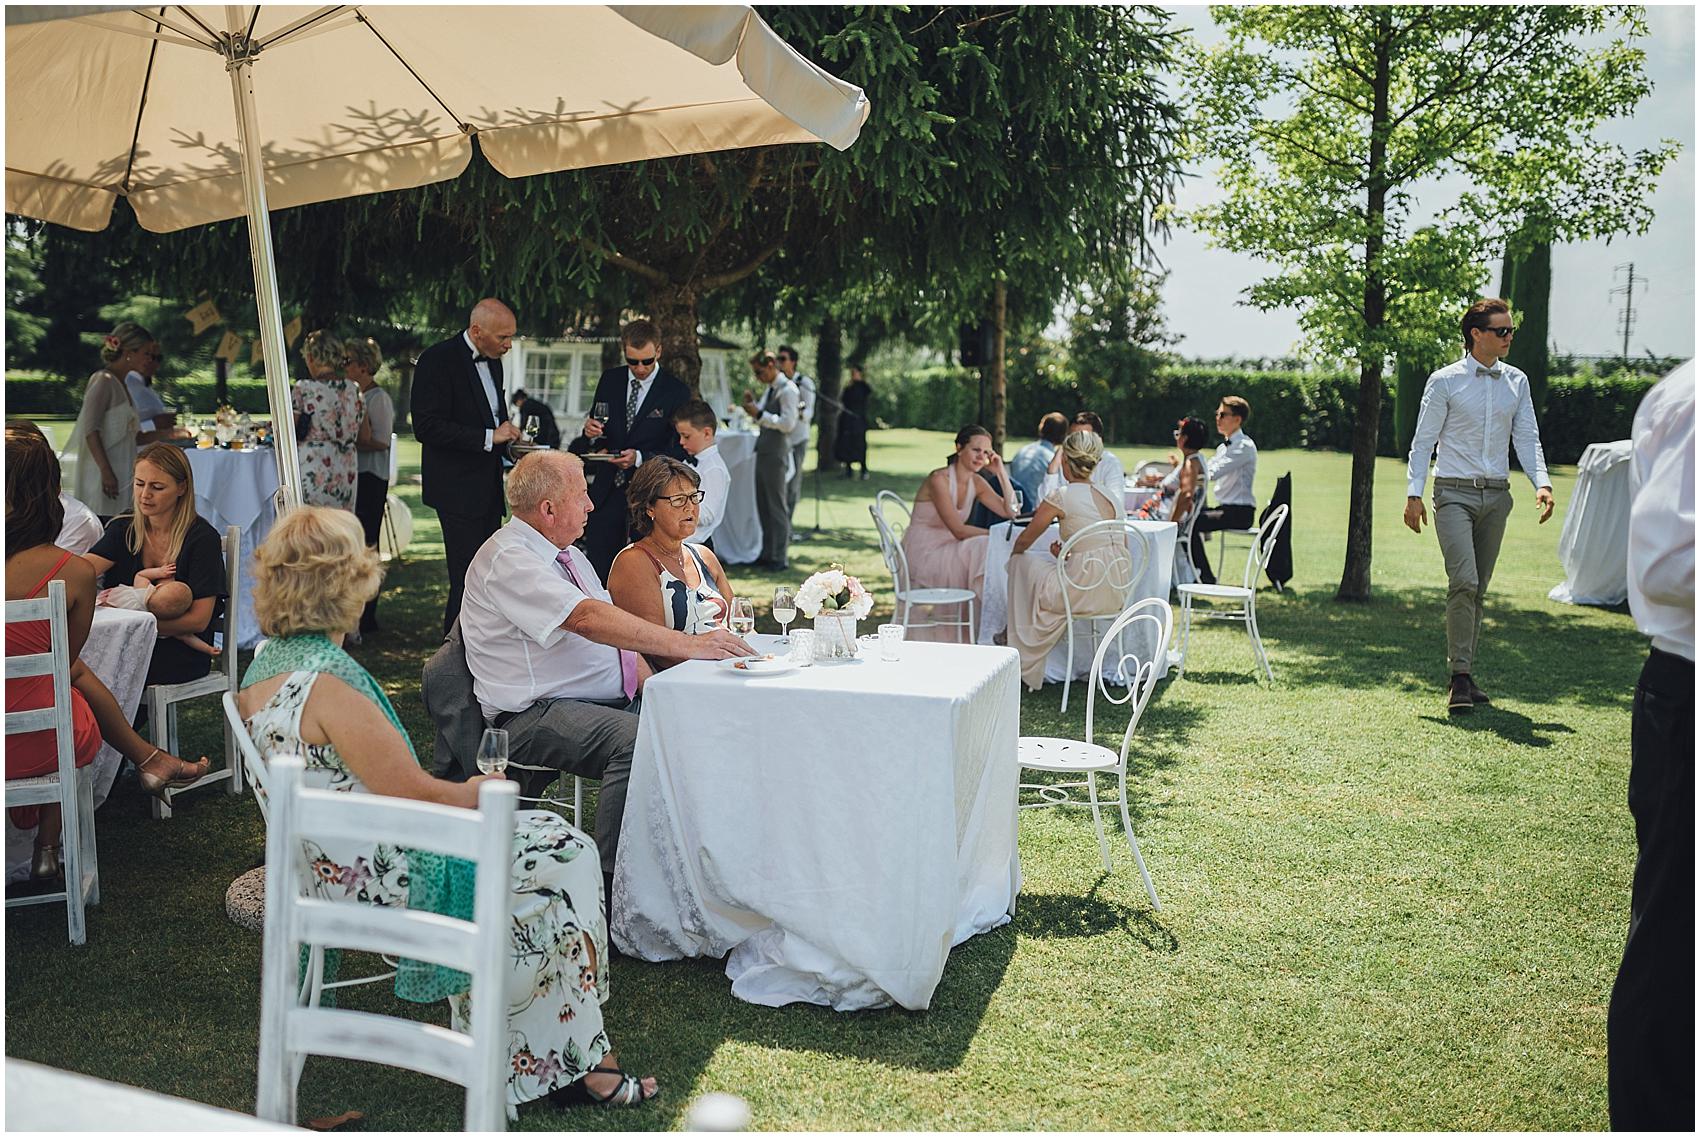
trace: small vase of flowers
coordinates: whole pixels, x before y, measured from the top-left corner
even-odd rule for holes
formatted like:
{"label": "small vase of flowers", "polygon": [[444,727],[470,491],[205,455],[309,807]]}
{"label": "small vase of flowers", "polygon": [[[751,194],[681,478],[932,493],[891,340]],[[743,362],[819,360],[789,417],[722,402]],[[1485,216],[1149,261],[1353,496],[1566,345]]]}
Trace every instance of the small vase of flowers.
{"label": "small vase of flowers", "polygon": [[814,621],[816,659],[823,660],[854,658],[857,651],[856,622],[871,613],[872,599],[858,578],[846,574],[842,565],[834,564],[824,571],[815,573],[806,579],[795,594],[797,609]]}

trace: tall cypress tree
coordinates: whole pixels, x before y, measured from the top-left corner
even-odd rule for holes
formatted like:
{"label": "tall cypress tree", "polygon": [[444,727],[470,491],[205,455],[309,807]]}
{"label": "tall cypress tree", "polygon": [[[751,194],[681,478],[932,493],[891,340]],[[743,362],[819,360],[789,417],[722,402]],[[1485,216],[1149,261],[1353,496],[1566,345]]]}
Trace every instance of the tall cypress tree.
{"label": "tall cypress tree", "polygon": [[1508,244],[1501,280],[1500,295],[1510,303],[1518,330],[1506,360],[1529,376],[1532,401],[1538,414],[1543,410],[1549,375],[1549,318],[1551,275],[1551,241],[1536,238],[1534,226],[1526,224]]}

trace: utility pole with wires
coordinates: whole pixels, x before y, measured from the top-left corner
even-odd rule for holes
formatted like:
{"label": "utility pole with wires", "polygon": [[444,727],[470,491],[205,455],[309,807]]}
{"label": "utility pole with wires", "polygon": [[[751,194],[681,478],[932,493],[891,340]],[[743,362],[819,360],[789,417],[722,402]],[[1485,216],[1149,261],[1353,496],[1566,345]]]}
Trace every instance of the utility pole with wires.
{"label": "utility pole with wires", "polygon": [[1614,267],[1614,280],[1620,279],[1618,273],[1627,273],[1624,283],[1616,285],[1608,292],[1608,297],[1623,294],[1625,304],[1619,314],[1618,321],[1623,340],[1622,359],[1625,368],[1629,365],[1630,351],[1629,346],[1630,334],[1635,322],[1634,303],[1635,289],[1639,283],[1644,292],[1649,281],[1644,277],[1637,278],[1634,262],[1627,262]]}

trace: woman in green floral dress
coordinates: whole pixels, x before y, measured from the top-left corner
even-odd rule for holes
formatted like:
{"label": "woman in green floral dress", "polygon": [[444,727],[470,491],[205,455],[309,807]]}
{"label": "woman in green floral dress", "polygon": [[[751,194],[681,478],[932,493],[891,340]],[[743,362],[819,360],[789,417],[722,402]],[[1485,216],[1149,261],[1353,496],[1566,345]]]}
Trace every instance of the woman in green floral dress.
{"label": "woman in green floral dress", "polygon": [[[376,793],[474,809],[481,776],[460,785],[433,777],[421,768],[392,705],[372,677],[340,647],[379,584],[378,564],[353,513],[305,506],[281,519],[255,554],[255,608],[268,639],[245,675],[238,705],[261,757],[299,753],[307,765],[307,784],[329,789]],[[550,811],[524,811],[517,815],[511,878],[513,963],[507,986],[510,1061],[507,1096],[511,1107],[546,1096],[558,1106],[578,1101],[631,1106],[655,1095],[656,1082],[621,1072],[603,1027],[602,1006],[608,996],[607,938],[599,861],[592,839]],[[317,896],[408,907],[471,918],[473,867],[465,861],[384,845],[307,848]],[[470,1015],[465,974],[404,959],[397,973],[396,995],[417,1002],[449,999],[453,1027],[464,1030]]]}

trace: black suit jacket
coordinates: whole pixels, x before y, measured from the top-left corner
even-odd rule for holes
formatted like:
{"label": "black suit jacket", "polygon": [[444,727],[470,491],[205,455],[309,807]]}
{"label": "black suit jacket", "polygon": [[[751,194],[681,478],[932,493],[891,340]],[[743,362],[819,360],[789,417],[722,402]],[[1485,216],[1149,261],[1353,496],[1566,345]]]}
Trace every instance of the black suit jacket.
{"label": "black suit jacket", "polygon": [[523,406],[518,408],[519,424],[523,428],[527,418],[534,416],[538,419],[538,432],[535,439],[538,444],[559,449],[561,436],[551,407],[535,397],[528,395]]}
{"label": "black suit jacket", "polygon": [[[485,432],[498,426],[464,336],[459,334],[425,349],[415,366],[410,409],[416,438],[421,442],[422,502],[427,506],[445,513],[501,517],[504,505],[502,476],[505,445],[484,449]],[[490,365],[499,400],[503,392],[500,360]]]}
{"label": "black suit jacket", "polygon": [[[666,370],[659,370],[630,428],[625,424],[625,409],[629,391],[629,373],[625,365],[604,370],[597,385],[593,401],[606,402],[611,412],[600,441],[606,442],[605,450],[614,454],[626,449],[638,449],[645,460],[660,454],[683,460],[686,456],[672,421],[673,412],[691,397],[689,386]],[[591,477],[589,490],[593,503],[599,508],[614,491],[617,471],[608,462],[587,463]],[[592,441],[581,434],[570,443],[569,451],[582,455],[592,449]]]}

